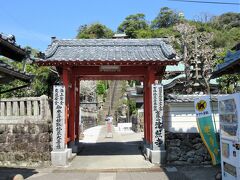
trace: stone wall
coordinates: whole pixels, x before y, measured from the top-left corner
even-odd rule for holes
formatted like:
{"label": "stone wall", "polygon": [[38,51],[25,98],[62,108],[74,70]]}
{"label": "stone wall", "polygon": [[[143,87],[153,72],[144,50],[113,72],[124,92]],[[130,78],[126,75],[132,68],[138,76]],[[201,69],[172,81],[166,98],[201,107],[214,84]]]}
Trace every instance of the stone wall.
{"label": "stone wall", "polygon": [[97,112],[95,111],[85,111],[81,109],[80,116],[81,114],[81,123],[83,126],[83,131],[87,129],[92,127],[97,126]]}
{"label": "stone wall", "polygon": [[207,149],[203,143],[199,134],[200,133],[178,133],[166,132],[166,143],[167,159],[167,163],[176,164],[211,164],[211,158],[207,150]]}
{"label": "stone wall", "polygon": [[3,99],[0,100],[1,107],[0,126],[0,166],[38,166],[50,163],[50,153],[52,149],[51,143],[52,139],[52,125],[51,108],[48,100],[46,96],[31,98],[25,98]]}

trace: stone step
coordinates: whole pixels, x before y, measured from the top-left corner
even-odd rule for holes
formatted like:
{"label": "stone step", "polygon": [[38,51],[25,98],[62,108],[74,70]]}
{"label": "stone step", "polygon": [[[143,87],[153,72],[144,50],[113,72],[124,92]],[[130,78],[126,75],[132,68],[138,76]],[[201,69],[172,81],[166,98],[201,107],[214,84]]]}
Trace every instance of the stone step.
{"label": "stone step", "polygon": [[70,158],[68,158],[68,161],[71,162],[77,155],[77,153],[72,153]]}
{"label": "stone step", "polygon": [[113,116],[114,115],[116,110],[117,110],[119,104],[118,103],[121,98],[123,93],[122,92],[122,83],[119,81],[112,81],[110,85],[110,87],[107,93],[107,96],[102,108],[102,110],[98,113],[102,115],[100,115],[98,116],[100,121],[103,121],[105,124],[104,119],[105,121],[105,117],[108,113],[110,108],[110,112]]}

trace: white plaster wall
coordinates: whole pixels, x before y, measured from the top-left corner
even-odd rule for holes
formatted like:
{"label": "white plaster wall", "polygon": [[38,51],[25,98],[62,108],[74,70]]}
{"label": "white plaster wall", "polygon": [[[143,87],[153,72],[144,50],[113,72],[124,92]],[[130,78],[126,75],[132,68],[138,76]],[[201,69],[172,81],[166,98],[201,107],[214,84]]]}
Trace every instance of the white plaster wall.
{"label": "white plaster wall", "polygon": [[[170,103],[166,104],[164,116],[164,125],[166,130],[172,132],[181,132],[194,133],[198,132],[198,131],[195,112],[194,108],[194,104],[193,102],[191,103],[182,102],[180,103]],[[219,120],[217,107],[217,103],[213,103],[213,109],[214,117],[216,124],[216,128],[218,132],[219,129]]]}

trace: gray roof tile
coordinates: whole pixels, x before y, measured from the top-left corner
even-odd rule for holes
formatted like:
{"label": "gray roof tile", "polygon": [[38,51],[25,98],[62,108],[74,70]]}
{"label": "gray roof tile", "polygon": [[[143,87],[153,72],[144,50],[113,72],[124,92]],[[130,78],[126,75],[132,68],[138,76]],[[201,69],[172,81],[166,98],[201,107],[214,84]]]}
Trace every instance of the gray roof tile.
{"label": "gray roof tile", "polygon": [[240,68],[240,50],[237,51],[233,53],[232,53],[229,51],[224,59],[224,62],[222,64],[218,64],[216,67],[216,72],[215,70],[212,74],[212,77],[210,78],[215,78],[222,75],[227,74],[231,74],[238,73]]}
{"label": "gray roof tile", "polygon": [[176,54],[172,46],[168,43],[166,39],[161,39],[158,38],[154,39],[81,39],[59,40],[54,40],[52,44],[48,48],[45,53],[45,59],[39,61],[92,61],[96,60],[103,61],[109,60],[110,61],[131,61],[135,60],[140,61],[161,61],[176,60]]}
{"label": "gray roof tile", "polygon": [[21,46],[16,44],[15,41],[15,36],[13,35],[8,35],[1,33],[0,34],[0,55],[2,55],[9,58],[13,60],[20,61],[21,61],[26,58],[27,58],[28,54],[27,50],[22,48]]}
{"label": "gray roof tile", "polygon": [[11,77],[15,77],[13,78],[19,79],[25,82],[30,82],[32,80],[33,76],[24,72],[18,70],[13,68],[13,67],[9,65],[1,60],[0,61],[0,72],[6,74],[6,76]]}
{"label": "gray roof tile", "polygon": [[[194,99],[197,98],[203,97],[205,95],[184,95],[168,94],[165,98],[165,102],[168,103],[175,103],[190,102],[194,102]],[[225,96],[221,94],[217,94],[219,95],[211,95],[211,100],[213,101],[217,101],[217,98],[220,96]]]}

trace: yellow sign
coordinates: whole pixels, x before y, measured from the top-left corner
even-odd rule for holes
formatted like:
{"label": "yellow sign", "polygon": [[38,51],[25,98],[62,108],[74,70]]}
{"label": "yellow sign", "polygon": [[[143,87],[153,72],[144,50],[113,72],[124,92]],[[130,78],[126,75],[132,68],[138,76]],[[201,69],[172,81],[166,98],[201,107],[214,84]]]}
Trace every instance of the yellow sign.
{"label": "yellow sign", "polygon": [[207,106],[207,102],[204,100],[200,100],[198,103],[197,101],[196,108],[199,112],[201,112],[205,110]]}

